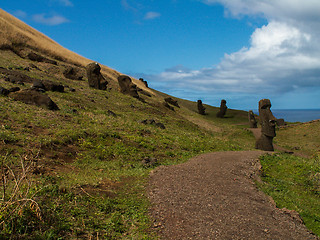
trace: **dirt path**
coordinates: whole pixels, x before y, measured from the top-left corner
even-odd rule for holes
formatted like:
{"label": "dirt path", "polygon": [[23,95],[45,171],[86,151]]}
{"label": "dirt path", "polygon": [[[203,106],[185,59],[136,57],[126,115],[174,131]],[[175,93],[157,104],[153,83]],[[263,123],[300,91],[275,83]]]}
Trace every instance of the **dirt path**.
{"label": "dirt path", "polygon": [[163,166],[156,169],[150,176],[149,195],[152,206],[150,212],[154,219],[154,227],[163,239],[290,239],[319,239],[307,230],[298,216],[293,213],[275,208],[270,199],[263,193],[258,191],[252,179],[260,166],[257,158],[264,152],[258,151],[245,151],[243,152],[219,152],[201,155],[190,160],[186,163],[174,166]]}

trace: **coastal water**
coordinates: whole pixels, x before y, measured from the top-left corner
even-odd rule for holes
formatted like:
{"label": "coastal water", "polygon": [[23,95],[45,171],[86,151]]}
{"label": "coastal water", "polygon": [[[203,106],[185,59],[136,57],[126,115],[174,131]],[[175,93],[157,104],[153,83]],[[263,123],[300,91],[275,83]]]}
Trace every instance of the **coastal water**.
{"label": "coastal water", "polygon": [[[320,119],[320,109],[271,109],[271,110],[273,114],[276,118],[283,118],[285,121],[290,122],[306,122],[314,120]],[[259,114],[257,109],[254,112],[255,114]]]}

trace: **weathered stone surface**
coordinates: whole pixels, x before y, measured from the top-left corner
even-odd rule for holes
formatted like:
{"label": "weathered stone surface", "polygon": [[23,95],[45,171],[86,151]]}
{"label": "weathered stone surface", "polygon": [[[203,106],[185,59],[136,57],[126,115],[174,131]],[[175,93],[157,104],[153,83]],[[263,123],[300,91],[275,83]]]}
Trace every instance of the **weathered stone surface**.
{"label": "weathered stone surface", "polygon": [[60,92],[64,92],[64,86],[61,84],[55,83],[51,81],[47,80],[35,80],[32,87],[34,90],[43,91],[43,90],[46,91]]}
{"label": "weathered stone surface", "polygon": [[20,91],[20,88],[18,87],[13,87],[9,89],[9,92],[15,92]]}
{"label": "weathered stone surface", "polygon": [[102,90],[106,90],[108,82],[107,81],[102,75],[100,71],[101,71],[101,68],[98,63],[94,62],[87,65],[86,68],[88,80],[89,86],[93,88]]}
{"label": "weathered stone surface", "polygon": [[9,96],[10,97],[18,101],[19,101],[23,102],[27,104],[39,106],[50,110],[59,110],[58,106],[52,101],[50,97],[37,91],[29,89],[25,90],[23,90],[16,92],[10,93]]}
{"label": "weathered stone surface", "polygon": [[180,108],[179,104],[177,103],[179,102],[170,97],[169,97],[164,99],[164,100],[166,100],[164,101],[170,104],[179,108]]}
{"label": "weathered stone surface", "polygon": [[206,109],[203,105],[201,100],[198,100],[197,102],[198,112],[199,114],[204,115],[205,115],[205,109]]}
{"label": "weathered stone surface", "polygon": [[257,122],[255,118],[254,114],[252,110],[251,109],[248,113],[248,117],[250,128],[257,128]]}
{"label": "weathered stone surface", "polygon": [[227,110],[226,101],[227,100],[222,99],[221,102],[220,107],[220,109],[219,112],[215,115],[219,118],[223,118],[225,115]]}
{"label": "weathered stone surface", "polygon": [[83,76],[80,76],[79,72],[76,69],[76,68],[69,66],[63,71],[64,78],[65,77],[72,80],[82,80]]}
{"label": "weathered stone surface", "polygon": [[118,78],[118,82],[120,87],[120,91],[121,93],[129,95],[135,98],[139,98],[139,95],[137,91],[137,87],[136,85],[132,83],[132,79],[128,76],[124,75],[120,75]]}
{"label": "weathered stone surface", "polygon": [[261,125],[261,136],[256,142],[256,148],[261,150],[270,151],[274,151],[273,144],[273,139],[276,135],[275,129],[276,119],[273,115],[270,109],[271,107],[271,103],[269,99],[263,99],[259,101],[259,114]]}
{"label": "weathered stone surface", "polygon": [[30,52],[27,56],[30,60],[38,62],[43,62],[55,65],[57,65],[57,62],[54,60],[49,59],[42,56],[33,52]]}
{"label": "weathered stone surface", "polygon": [[142,120],[141,123],[147,125],[154,125],[162,129],[165,129],[166,128],[164,124],[156,121],[157,120],[151,119],[144,119],[146,120]]}

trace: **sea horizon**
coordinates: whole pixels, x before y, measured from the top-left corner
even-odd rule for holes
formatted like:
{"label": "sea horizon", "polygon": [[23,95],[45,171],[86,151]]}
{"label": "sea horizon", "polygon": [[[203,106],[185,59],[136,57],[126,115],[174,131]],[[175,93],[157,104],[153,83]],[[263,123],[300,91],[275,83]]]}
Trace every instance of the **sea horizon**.
{"label": "sea horizon", "polygon": [[[283,118],[286,122],[307,122],[320,119],[320,109],[271,109],[272,112],[275,117],[279,119]],[[259,112],[256,108],[253,112],[258,115],[260,113]]]}

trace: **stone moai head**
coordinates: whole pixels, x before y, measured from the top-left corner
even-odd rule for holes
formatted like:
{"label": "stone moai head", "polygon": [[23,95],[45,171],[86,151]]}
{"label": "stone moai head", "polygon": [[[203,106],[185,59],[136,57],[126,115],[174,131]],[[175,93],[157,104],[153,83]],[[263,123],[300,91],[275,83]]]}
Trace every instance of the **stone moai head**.
{"label": "stone moai head", "polygon": [[201,100],[198,100],[197,103],[198,110],[199,114],[204,115],[205,115],[205,109],[206,109],[203,105]]}
{"label": "stone moai head", "polygon": [[86,68],[88,80],[89,86],[97,89],[104,90],[106,89],[108,83],[102,75],[100,71],[101,69],[101,68],[98,63],[94,62],[87,65]]}
{"label": "stone moai head", "polygon": [[269,99],[263,99],[259,101],[259,115],[261,123],[261,125],[262,131],[261,129],[262,134],[263,134],[269,137],[274,137],[276,136],[275,127],[276,123],[276,119],[273,115],[270,109],[271,107],[271,103]]}
{"label": "stone moai head", "polygon": [[257,122],[255,118],[254,114],[252,110],[251,109],[248,113],[248,117],[250,126],[250,128],[257,128]]}
{"label": "stone moai head", "polygon": [[137,86],[136,85],[132,83],[132,81],[130,77],[125,75],[121,75],[118,77],[118,81],[120,88],[120,92],[124,93],[125,94],[129,95],[136,98],[140,98],[139,97],[137,90]]}
{"label": "stone moai head", "polygon": [[219,112],[215,115],[218,116],[216,117],[223,118],[226,113],[227,109],[226,102],[227,101],[223,99],[221,101],[220,108]]}
{"label": "stone moai head", "polygon": [[256,144],[256,148],[259,149],[267,151],[274,151],[273,143],[273,139],[276,135],[275,129],[276,119],[273,115],[270,109],[271,107],[271,103],[269,99],[263,99],[259,101],[259,114],[261,125],[261,135],[259,139],[257,139]]}

